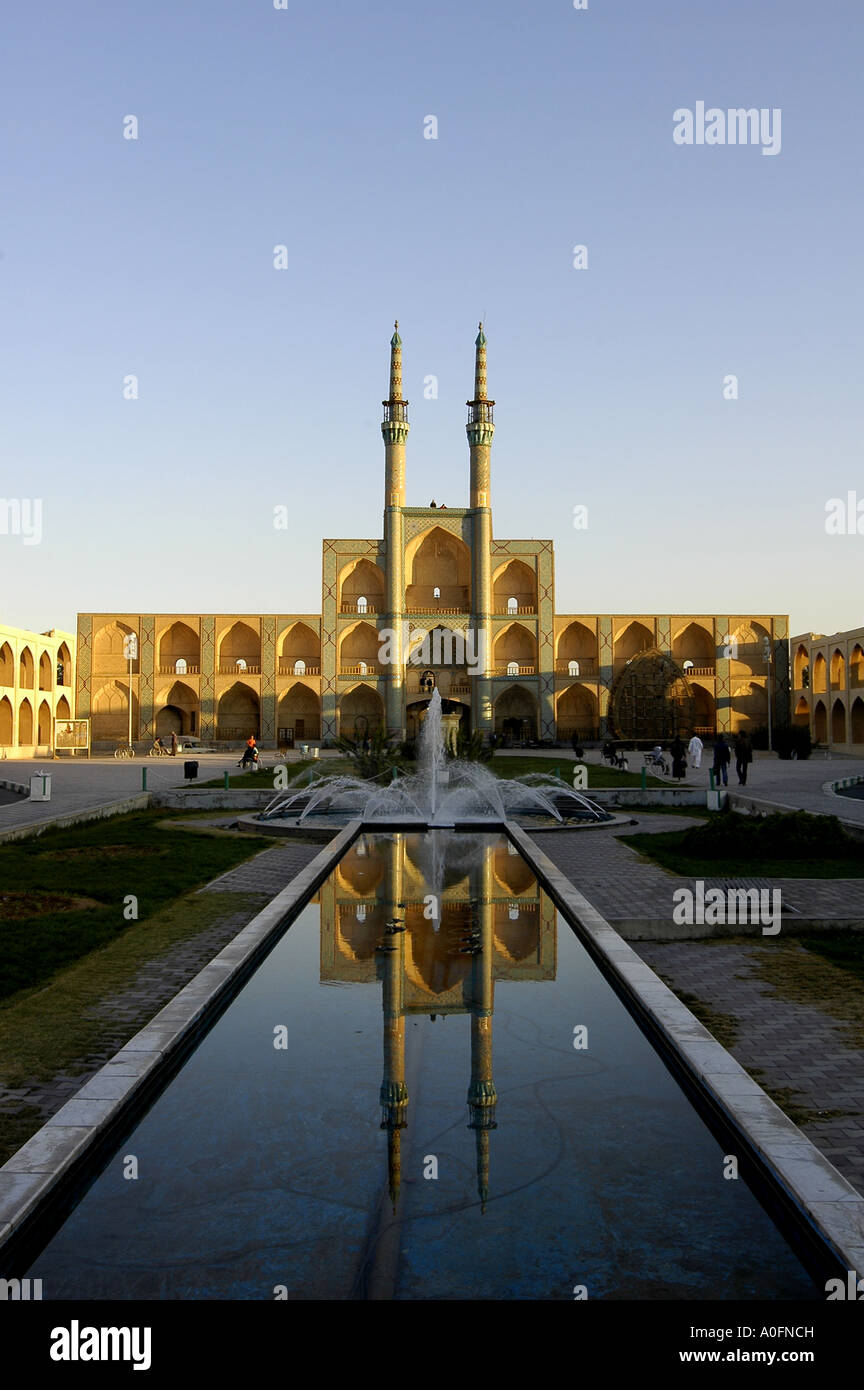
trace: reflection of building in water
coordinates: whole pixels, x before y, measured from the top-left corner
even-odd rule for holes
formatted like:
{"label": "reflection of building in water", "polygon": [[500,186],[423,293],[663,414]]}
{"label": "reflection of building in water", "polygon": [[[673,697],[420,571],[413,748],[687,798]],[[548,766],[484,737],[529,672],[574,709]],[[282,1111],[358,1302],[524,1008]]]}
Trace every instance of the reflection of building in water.
{"label": "reflection of building in water", "polygon": [[434,834],[359,837],[321,889],[321,982],[382,982],[384,1061],[381,1089],[382,1127],[387,1129],[390,1191],[395,1207],[401,1178],[401,1132],[406,1126],[410,1099],[405,1080],[405,1019],[410,1015],[470,1014],[469,1126],[476,1135],[478,1193],[484,1206],[489,1191],[489,1132],[496,1127],[496,1093],[493,1074],[492,1024],[495,980],[552,980],[556,969],[556,913],[551,897],[541,890],[532,871],[510,845],[469,836],[445,837]]}

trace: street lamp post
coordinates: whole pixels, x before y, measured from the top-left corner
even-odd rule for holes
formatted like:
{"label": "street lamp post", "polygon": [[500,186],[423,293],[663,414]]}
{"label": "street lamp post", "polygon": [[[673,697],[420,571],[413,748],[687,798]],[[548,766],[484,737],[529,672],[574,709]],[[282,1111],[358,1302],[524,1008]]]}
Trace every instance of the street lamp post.
{"label": "street lamp post", "polygon": [[132,742],[132,665],[138,654],[138,638],[136,633],[131,633],[124,637],[123,646],[124,656],[128,659],[129,667],[128,674],[129,696],[128,743],[131,748]]}

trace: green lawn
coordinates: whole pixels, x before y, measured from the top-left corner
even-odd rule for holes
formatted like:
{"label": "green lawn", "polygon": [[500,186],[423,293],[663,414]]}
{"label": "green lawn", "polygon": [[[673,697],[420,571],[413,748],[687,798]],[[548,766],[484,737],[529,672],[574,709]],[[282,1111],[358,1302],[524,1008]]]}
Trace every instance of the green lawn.
{"label": "green lawn", "polygon": [[138,924],[144,923],[168,903],[211,880],[261,849],[257,838],[222,838],[208,834],[184,835],[181,841],[171,828],[171,821],[183,817],[149,810],[61,829],[49,830],[37,837],[0,845],[0,925],[3,947],[0,957],[0,999],[47,981],[56,971],[105,946],[137,924],[124,916],[125,901],[133,895],[137,900]]}
{"label": "green lawn", "polygon": [[[568,784],[572,783],[574,761],[566,756],[550,757],[502,756],[498,755],[485,765],[498,777],[510,778],[532,773],[558,773]],[[606,766],[588,764],[588,788],[641,787],[640,772],[618,772]],[[309,769],[335,776],[354,774],[354,767],[348,759],[309,760],[288,764],[289,783],[293,783]],[[273,759],[267,756],[267,771],[237,773],[229,776],[230,789],[265,789],[273,785]],[[415,763],[403,760],[396,764],[400,771],[409,773],[417,767]],[[225,778],[221,777],[199,784],[206,788],[223,787]],[[646,785],[650,787],[669,785],[649,775]]]}

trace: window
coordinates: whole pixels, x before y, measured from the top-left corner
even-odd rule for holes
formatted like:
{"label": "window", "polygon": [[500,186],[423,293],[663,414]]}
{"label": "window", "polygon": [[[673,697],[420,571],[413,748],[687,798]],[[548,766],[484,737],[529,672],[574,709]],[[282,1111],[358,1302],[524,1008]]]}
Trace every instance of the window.
{"label": "window", "polygon": [[306,664],[304,660],[300,659],[294,662],[293,674],[298,675],[305,675],[306,671]]}
{"label": "window", "polygon": [[441,593],[440,587],[436,586],[433,590],[433,598],[440,601]]}
{"label": "window", "polygon": [[516,597],[510,597],[507,601],[507,610],[509,615],[515,615],[518,611],[518,603]]}
{"label": "window", "polygon": [[357,600],[357,609],[358,613],[366,613],[368,610],[368,602],[366,596],[360,596]]}
{"label": "window", "polygon": [[515,906],[511,906],[508,910],[508,914],[509,920],[514,921],[519,920],[519,914],[520,916],[519,908]]}
{"label": "window", "polygon": [[65,685],[64,676],[64,664],[62,661],[58,661],[56,667],[56,679],[58,685]]}
{"label": "window", "polygon": [[188,669],[187,663],[184,658],[179,658],[175,663],[174,669],[176,674],[186,674]]}
{"label": "window", "polygon": [[361,676],[366,676],[368,673],[368,667],[366,661],[361,661],[359,664],[359,672]]}
{"label": "window", "polygon": [[507,664],[507,676],[514,676],[519,674],[519,667],[517,662],[512,661]]}
{"label": "window", "polygon": [[242,658],[238,658],[235,663],[238,670],[247,670],[247,664],[246,660]]}
{"label": "window", "polygon": [[365,904],[358,904],[355,910],[356,920],[363,923],[366,919],[367,911]]}
{"label": "window", "polygon": [[575,660],[571,660],[568,665],[568,674],[571,676],[579,676],[580,673],[579,662]]}

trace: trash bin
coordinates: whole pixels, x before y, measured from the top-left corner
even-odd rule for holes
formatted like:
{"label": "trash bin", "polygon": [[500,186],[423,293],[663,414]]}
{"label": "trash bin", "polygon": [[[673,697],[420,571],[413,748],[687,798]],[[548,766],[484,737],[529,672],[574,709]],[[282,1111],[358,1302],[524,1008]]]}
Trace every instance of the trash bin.
{"label": "trash bin", "polygon": [[199,764],[197,760],[184,761],[184,778],[188,780],[197,779]]}
{"label": "trash bin", "polygon": [[35,802],[47,802],[51,800],[52,776],[50,772],[38,772],[30,776],[30,793],[29,800]]}

